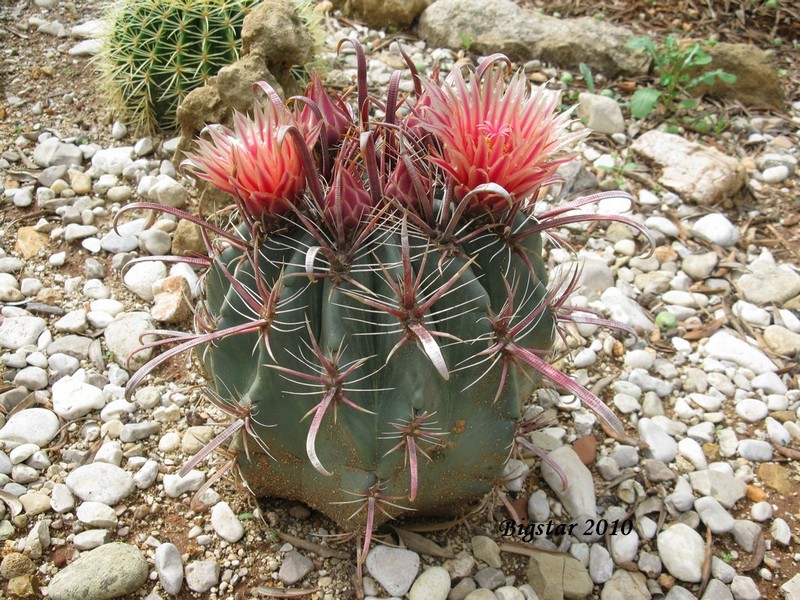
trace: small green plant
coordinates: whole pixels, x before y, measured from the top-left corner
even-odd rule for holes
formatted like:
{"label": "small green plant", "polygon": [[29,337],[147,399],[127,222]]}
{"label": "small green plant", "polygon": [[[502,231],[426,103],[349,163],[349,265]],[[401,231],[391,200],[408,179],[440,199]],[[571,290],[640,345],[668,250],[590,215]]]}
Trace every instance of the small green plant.
{"label": "small green plant", "polygon": [[660,43],[655,42],[649,35],[635,37],[629,40],[627,46],[632,49],[643,51],[652,57],[658,79],[658,85],[661,89],[647,88],[636,90],[631,99],[631,114],[638,119],[644,119],[651,115],[658,105],[662,106],[667,115],[672,115],[683,109],[695,108],[699,103],[696,99],[685,97],[686,92],[700,85],[712,85],[717,78],[727,84],[735,83],[737,77],[720,69],[695,74],[696,68],[709,64],[712,60],[711,56],[704,52],[701,43],[683,44],[673,35],[668,36]]}
{"label": "small green plant", "polygon": [[735,556],[731,553],[726,551],[722,551],[721,553],[720,551],[720,559],[727,564],[729,564],[733,561],[734,557]]}
{"label": "small green plant", "polygon": [[591,69],[587,64],[581,62],[579,65],[579,70],[586,84],[587,89],[590,93],[594,94],[596,90],[595,86],[594,79]]}
{"label": "small green plant", "polygon": [[459,40],[464,51],[468,52],[474,41],[474,38],[468,33],[462,33],[464,32],[458,34]]}
{"label": "small green plant", "polygon": [[636,170],[639,166],[634,162],[630,160],[626,160],[623,164],[619,155],[613,154],[614,165],[598,165],[597,169],[610,174],[614,179],[617,186],[622,188],[625,183],[625,174]]}

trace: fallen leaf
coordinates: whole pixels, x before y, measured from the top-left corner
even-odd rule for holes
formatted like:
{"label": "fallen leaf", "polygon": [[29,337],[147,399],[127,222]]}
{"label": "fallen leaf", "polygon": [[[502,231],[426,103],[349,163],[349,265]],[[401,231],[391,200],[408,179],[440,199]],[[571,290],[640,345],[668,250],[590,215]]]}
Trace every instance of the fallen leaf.
{"label": "fallen leaf", "polygon": [[441,558],[453,558],[455,553],[449,548],[444,548],[421,535],[407,530],[392,526],[392,528],[397,534],[399,538],[407,548],[418,553]]}

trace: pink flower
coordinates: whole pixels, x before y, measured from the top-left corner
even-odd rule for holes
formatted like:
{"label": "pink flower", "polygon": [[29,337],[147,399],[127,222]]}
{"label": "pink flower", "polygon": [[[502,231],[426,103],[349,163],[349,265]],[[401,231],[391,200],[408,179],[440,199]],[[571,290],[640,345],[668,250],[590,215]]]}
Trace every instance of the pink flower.
{"label": "pink flower", "polygon": [[[439,140],[442,152],[434,151],[430,161],[440,166],[455,184],[456,200],[460,200],[479,185],[493,183],[503,187],[515,203],[532,201],[539,188],[568,157],[556,159],[555,154],[579,135],[565,132],[570,113],[556,114],[560,94],[541,87],[532,89],[522,74],[517,73],[505,88],[500,69],[491,69],[481,78],[475,76],[466,84],[460,70],[453,71],[441,86],[429,81],[424,83],[428,103],[420,112],[422,122]],[[501,212],[509,207],[506,199],[499,195],[486,192],[477,195],[469,206],[473,212]]]}
{"label": "pink flower", "polygon": [[329,147],[336,145],[352,126],[354,119],[349,107],[339,98],[332,98],[324,88],[322,81],[315,71],[311,77],[311,81],[306,90],[306,96],[313,101],[318,113],[308,104],[297,103],[303,108],[296,110],[297,121],[303,125],[306,132],[313,130],[320,122],[320,114],[325,124],[326,140]]}
{"label": "pink flower", "polygon": [[198,152],[189,155],[185,164],[198,177],[209,182],[219,189],[240,199],[245,209],[256,217],[280,216],[289,212],[292,204],[305,189],[305,182],[301,158],[293,139],[287,135],[279,145],[277,138],[279,128],[284,125],[294,125],[294,120],[288,111],[279,109],[270,102],[265,108],[257,105],[252,119],[238,112],[234,117],[234,131],[222,126],[213,126],[206,128],[211,140],[198,139]]}
{"label": "pink flower", "polygon": [[348,167],[343,163],[337,163],[334,173],[333,182],[325,198],[323,209],[327,223],[337,223],[339,215],[341,215],[341,223],[345,228],[350,229],[357,227],[363,217],[372,207],[372,200],[360,179],[357,171],[351,163]]}

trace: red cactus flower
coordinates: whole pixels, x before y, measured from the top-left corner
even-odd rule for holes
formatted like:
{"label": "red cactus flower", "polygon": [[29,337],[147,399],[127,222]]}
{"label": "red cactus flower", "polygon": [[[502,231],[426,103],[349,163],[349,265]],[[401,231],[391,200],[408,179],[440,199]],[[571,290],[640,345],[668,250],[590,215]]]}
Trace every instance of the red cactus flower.
{"label": "red cactus flower", "polygon": [[[452,72],[441,86],[430,81],[424,82],[429,104],[421,110],[421,119],[436,136],[441,144],[441,153],[434,151],[432,159],[453,179],[457,201],[481,184],[492,183],[502,186],[508,193],[514,203],[530,201],[541,186],[568,157],[554,158],[555,154],[570,141],[582,135],[566,133],[569,113],[555,114],[559,101],[559,93],[541,87],[532,89],[522,74],[517,73],[506,88],[503,83],[503,74],[497,69],[491,69],[483,76],[474,76],[467,84],[459,70]],[[485,192],[477,195],[470,205],[472,211],[501,212],[509,208],[507,200],[497,194]]]}
{"label": "red cactus flower", "polygon": [[234,118],[234,131],[222,126],[215,126],[206,128],[211,140],[198,139],[198,151],[189,155],[185,164],[198,177],[209,182],[219,189],[240,199],[246,211],[257,217],[284,215],[291,210],[291,204],[305,189],[302,161],[294,139],[287,136],[279,145],[277,138],[279,128],[284,125],[294,125],[294,120],[288,111],[280,109],[270,102],[264,108],[256,104],[253,119],[237,112]]}
{"label": "red cactus flower", "polygon": [[430,193],[431,183],[425,172],[421,168],[420,161],[409,158],[407,164],[404,160],[399,161],[389,177],[384,189],[384,194],[387,198],[397,200],[401,206],[412,208],[416,207]]}
{"label": "red cactus flower", "polygon": [[320,121],[320,115],[325,124],[326,140],[329,147],[335,146],[353,125],[354,119],[349,106],[339,98],[332,98],[324,88],[323,82],[315,71],[311,76],[311,81],[306,90],[306,95],[313,103],[318,112],[307,103],[302,105],[302,109],[296,110],[296,120],[303,125],[305,131],[311,131]]}
{"label": "red cactus flower", "polygon": [[366,190],[353,165],[345,166],[341,163],[337,163],[332,184],[325,198],[324,207],[324,212],[326,219],[329,223],[338,223],[341,214],[341,224],[347,229],[355,228],[359,223],[366,212],[372,208],[372,201],[370,195]]}

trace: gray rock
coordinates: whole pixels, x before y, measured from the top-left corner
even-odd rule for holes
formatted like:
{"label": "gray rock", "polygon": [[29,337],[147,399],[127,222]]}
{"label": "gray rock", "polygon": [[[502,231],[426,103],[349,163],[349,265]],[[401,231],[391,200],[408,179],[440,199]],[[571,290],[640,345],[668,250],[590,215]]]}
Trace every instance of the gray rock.
{"label": "gray rock", "polygon": [[553,271],[552,280],[557,281],[568,278],[577,270],[579,274],[577,285],[577,289],[590,298],[595,298],[600,296],[604,290],[614,286],[615,280],[613,272],[603,260],[582,257],[580,261],[568,261],[558,265]]}
{"label": "gray rock", "polygon": [[728,586],[718,579],[711,579],[708,584],[700,600],[733,600],[733,596]]}
{"label": "gray rock", "polygon": [[632,151],[662,168],[662,172],[658,180],[664,186],[702,205],[713,204],[737,192],[745,182],[745,170],[737,159],[727,156],[715,149],[689,141],[679,136],[654,129],[643,134],[635,140],[631,147]]}
{"label": "gray rock", "polygon": [[776,165],[766,168],[762,173],[762,179],[765,183],[774,184],[782,182],[790,176],[790,169],[785,165]]}
{"label": "gray rock", "polygon": [[506,581],[504,573],[498,569],[491,567],[486,567],[476,572],[472,577],[480,588],[492,590],[505,585]]}
{"label": "gray rock", "polygon": [[662,572],[662,563],[660,558],[656,555],[642,550],[639,554],[639,559],[637,565],[640,571],[650,578],[656,578]]}
{"label": "gray rock", "polygon": [[775,265],[761,261],[755,261],[750,267],[752,271],[739,278],[738,283],[744,299],[758,305],[765,305],[773,303],[781,304],[800,294],[800,275],[791,270],[783,269]]}
{"label": "gray rock", "polygon": [[[217,534],[230,543],[234,543],[240,540],[244,535],[245,531],[243,526],[230,507],[227,502],[218,502],[212,509],[211,514],[211,524]],[[292,584],[300,579],[290,582],[283,583]]]}
{"label": "gray rock", "polygon": [[68,144],[60,142],[57,138],[52,137],[39,144],[35,149],[33,153],[33,160],[40,166],[45,168],[58,165],[73,166],[81,165],[83,161],[83,156],[81,150],[73,144]]}
{"label": "gray rock", "polygon": [[76,513],[78,520],[91,527],[102,528],[112,528],[116,527],[118,522],[116,512],[112,507],[102,503],[89,501],[90,502],[82,502],[78,507]]}
{"label": "gray rock", "polygon": [[712,576],[724,583],[729,584],[737,574],[736,569],[727,563],[717,557],[712,556],[711,571]]}
{"label": "gray rock", "polygon": [[420,565],[420,558],[418,554],[408,550],[383,546],[378,546],[369,551],[366,561],[367,569],[372,577],[392,596],[402,597],[408,592],[417,575]]}
{"label": "gray rock", "polygon": [[149,229],[139,233],[139,248],[152,255],[165,255],[170,252],[171,244],[171,240],[169,234],[163,231],[156,229]]}
{"label": "gray rock", "polygon": [[124,252],[129,252],[138,248],[139,244],[138,238],[134,234],[126,233],[117,233],[112,230],[105,234],[101,239],[101,248],[109,253],[116,254]]}
{"label": "gray rock", "polygon": [[450,591],[451,580],[448,572],[442,567],[435,566],[428,569],[423,572],[414,583],[408,595],[409,600],[446,600]]}
{"label": "gray rock", "polygon": [[314,565],[312,561],[295,550],[291,550],[284,557],[278,575],[279,580],[286,585],[292,585],[300,581],[313,569]]}
{"label": "gray rock", "polygon": [[129,423],[125,424],[120,434],[120,440],[124,443],[139,441],[147,438],[159,432],[161,427],[159,423],[150,421],[145,421],[137,423]]}
{"label": "gray rock", "polygon": [[595,584],[602,584],[610,580],[614,572],[614,562],[608,551],[601,544],[592,544],[589,555],[589,574]]}
{"label": "gray rock", "polygon": [[770,325],[764,332],[764,340],[769,348],[775,353],[790,358],[795,358],[800,352],[800,334],[793,332],[786,328],[778,325]]}
{"label": "gray rock", "polygon": [[773,449],[770,443],[762,440],[740,440],[737,451],[742,458],[755,462],[764,462],[771,461],[773,457]]}
{"label": "gray rock", "polygon": [[[509,585],[506,585],[494,590],[494,595],[497,600],[526,600],[526,595],[521,590]],[[449,596],[444,596],[445,598],[449,598]]]}
{"label": "gray rock", "polygon": [[644,443],[648,444],[649,448],[646,452],[654,459],[666,463],[671,462],[677,455],[678,449],[677,444],[674,439],[667,434],[656,422],[648,418],[641,418],[638,423],[638,431]]}
{"label": "gray rock", "polygon": [[146,489],[155,483],[158,473],[159,465],[158,461],[152,460],[148,460],[144,464],[134,476],[134,483],[138,489]]}
{"label": "gray rock", "polygon": [[627,296],[620,290],[616,287],[610,287],[602,293],[601,300],[608,309],[611,318],[622,323],[645,332],[651,331],[653,327],[653,323],[650,317],[640,305],[633,299]]}
{"label": "gray rock", "polygon": [[128,164],[132,161],[133,151],[133,147],[118,147],[98,150],[91,159],[92,165],[101,173],[116,175],[120,175]]}
{"label": "gray rock", "polygon": [[31,190],[28,188],[21,188],[16,191],[13,196],[12,201],[15,207],[21,208],[25,208],[29,206],[33,203],[33,196]]}
{"label": "gray rock", "polygon": [[7,447],[12,448],[25,443],[32,443],[41,448],[47,447],[49,443],[56,435],[60,427],[59,418],[51,411],[43,408],[29,408],[21,411],[11,416],[0,430],[0,441],[5,442]]}
{"label": "gray rock", "polygon": [[21,316],[5,318],[0,326],[0,347],[12,350],[17,350],[25,346],[33,344],[35,345],[40,335],[46,328],[46,324],[45,320],[39,317],[29,316]]}
{"label": "gray rock", "polygon": [[196,491],[201,487],[205,480],[205,476],[203,472],[193,468],[185,477],[181,477],[176,473],[165,475],[163,480],[164,490],[167,495],[172,498],[176,498],[185,493],[191,491]]}
{"label": "gray rock", "polygon": [[679,585],[675,585],[670,589],[665,598],[665,600],[696,600],[696,596],[689,591],[685,588]]}
{"label": "gray rock", "polygon": [[75,223],[71,223],[66,226],[64,233],[64,239],[68,242],[74,242],[94,235],[99,231],[98,228],[92,225],[83,225]]}
{"label": "gray rock", "polygon": [[37,559],[41,558],[43,551],[47,549],[51,543],[51,538],[49,530],[50,520],[38,520],[33,526],[25,540],[24,551],[33,559]]}
{"label": "gray rock", "polygon": [[178,594],[182,588],[184,577],[184,571],[180,553],[177,547],[171,543],[163,543],[156,548],[155,555],[155,565],[161,585],[166,593],[173,596]]}
{"label": "gray rock", "polygon": [[[140,346],[139,338],[147,331],[156,328],[148,312],[133,312],[119,314],[104,330],[104,338],[109,351],[113,352],[115,362],[123,368],[137,369],[146,363],[152,355],[152,349],[147,350],[133,354]],[[150,336],[146,336],[142,339],[146,342]]]}
{"label": "gray rock", "polygon": [[82,500],[98,502],[111,506],[115,505],[130,494],[134,489],[133,477],[129,473],[118,467],[107,463],[93,463],[86,465],[80,466],[69,474],[66,479],[66,483],[72,493]]}
{"label": "gray rock", "polygon": [[573,517],[596,514],[596,497],[591,473],[574,450],[568,446],[563,446],[548,453],[549,458],[562,469],[567,481],[565,488],[560,475],[546,461],[541,464],[542,475],[545,481],[556,494],[566,510]]}
{"label": "gray rock", "polygon": [[729,474],[715,470],[703,470],[689,473],[689,481],[693,489],[702,495],[711,496],[718,500],[722,506],[728,509],[732,508],[736,502],[745,496],[747,487],[745,483]]}
{"label": "gray rock", "polygon": [[61,417],[66,420],[72,420],[84,416],[93,410],[99,410],[105,406],[102,390],[74,376],[65,376],[52,385],[53,410]]}
{"label": "gray rock", "polygon": [[82,531],[74,536],[73,543],[76,549],[83,551],[92,550],[109,542],[112,533],[107,529],[92,529],[90,530]]}
{"label": "gray rock", "polygon": [[215,560],[208,560],[206,561],[194,561],[186,565],[185,574],[187,587],[192,591],[200,593],[206,592],[218,584],[220,573],[220,566]]}
{"label": "gray rock", "polygon": [[704,496],[696,500],[694,504],[695,509],[698,513],[702,522],[715,534],[726,533],[732,530],[734,525],[734,517],[728,513],[716,499],[710,496]]}
{"label": "gray rock", "polygon": [[550,510],[547,495],[543,490],[537,490],[530,495],[527,506],[527,512],[529,520],[536,523],[544,522],[549,518]]}
{"label": "gray rock", "polygon": [[46,371],[42,368],[30,366],[19,371],[15,376],[13,381],[14,385],[22,386],[30,390],[41,390],[48,386],[48,376]]}
{"label": "gray rock", "polygon": [[703,348],[707,355],[718,360],[726,360],[747,368],[758,374],[777,371],[777,366],[760,350],[737,337],[728,330],[722,329],[713,334]]}
{"label": "gray rock", "polygon": [[702,567],[705,554],[705,544],[702,537],[689,526],[678,523],[659,533],[657,540],[657,545],[660,557],[664,566],[671,575],[682,581],[693,583],[701,581],[702,577]]}
{"label": "gray rock", "polygon": [[750,577],[737,575],[731,583],[731,591],[735,600],[758,600],[761,598],[761,594],[756,583]]}
{"label": "gray rock", "polygon": [[784,600],[800,600],[800,574],[797,574],[782,585],[780,589],[784,595]]}
{"label": "gray rock", "polygon": [[48,596],[54,600],[104,600],[131,594],[140,588],[147,580],[149,569],[146,559],[137,548],[128,544],[116,542],[107,544],[83,554],[75,561],[56,574],[50,581],[48,588]]}
{"label": "gray rock", "polygon": [[[493,591],[486,589],[476,589],[466,595],[463,600],[497,600],[497,596]],[[468,579],[464,581],[472,582],[472,586],[476,585],[472,579]]]}
{"label": "gray rock", "polygon": [[491,567],[498,568],[502,567],[502,561],[499,548],[496,542],[487,536],[474,536],[471,540],[473,554],[475,558],[482,561]]}
{"label": "gray rock", "polygon": [[762,528],[759,524],[746,520],[736,520],[732,531],[734,539],[738,545],[747,552],[751,553],[755,550],[757,542],[762,533]]}
{"label": "gray rock", "polygon": [[707,253],[693,254],[684,257],[681,267],[684,273],[696,280],[704,280],[712,274],[718,263],[718,258],[715,252],[705,252]]}
{"label": "gray rock", "polygon": [[640,573],[633,573],[623,569],[617,569],[614,573],[613,577],[604,585],[600,595],[600,600],[650,600],[651,594],[647,586],[647,582],[645,576]]}
{"label": "gray rock", "polygon": [[124,282],[127,287],[141,298],[148,301],[152,301],[154,296],[152,288],[155,282],[167,276],[167,270],[165,264],[160,261],[147,261],[132,265],[126,272],[124,278]]}
{"label": "gray rock", "polygon": [[440,0],[433,3],[420,15],[416,33],[432,47],[462,48],[467,39],[473,52],[486,54],[499,52],[520,60],[540,59],[564,68],[575,69],[583,61],[595,71],[614,77],[620,74],[644,74],[650,61],[640,54],[631,52],[624,46],[631,33],[623,29],[589,17],[576,19],[558,19],[523,9],[509,0]]}
{"label": "gray rock", "polygon": [[51,356],[55,354],[64,354],[78,360],[84,360],[88,358],[89,348],[93,340],[88,337],[69,334],[71,335],[62,336],[54,340],[47,347],[47,353]]}
{"label": "gray rock", "polygon": [[24,268],[25,264],[22,260],[12,257],[2,256],[0,259],[0,273],[6,273],[6,274],[18,272]]}
{"label": "gray rock", "polygon": [[719,213],[710,213],[700,218],[692,225],[691,230],[693,233],[698,234],[704,238],[725,248],[733,246],[739,241],[739,232],[735,225],[726,217]]}
{"label": "gray rock", "polygon": [[[609,536],[609,545],[608,549],[615,563],[620,565],[634,561],[639,548],[639,535],[634,529],[630,533],[624,534],[618,531],[616,534]],[[605,516],[607,521],[612,523],[615,521],[623,522],[625,515],[625,511],[617,507],[612,507],[614,510],[609,509]]]}
{"label": "gray rock", "polygon": [[587,127],[596,132],[606,134],[625,133],[625,122],[620,105],[616,100],[607,96],[589,93],[580,93],[577,111],[577,116],[584,121]]}
{"label": "gray rock", "polygon": [[788,546],[792,540],[792,533],[790,528],[786,521],[779,517],[774,520],[770,529],[770,533],[773,539],[779,544],[783,546]]}
{"label": "gray rock", "polygon": [[175,180],[167,175],[159,174],[152,186],[148,189],[148,196],[150,200],[171,207],[180,208],[184,206],[189,196],[188,191],[184,188]]}
{"label": "gray rock", "polygon": [[16,482],[22,484],[27,484],[36,481],[39,476],[38,472],[34,469],[26,465],[20,464],[12,466],[12,479]]}
{"label": "gray rock", "polygon": [[64,483],[58,483],[54,485],[50,498],[50,503],[51,507],[55,512],[63,514],[64,513],[71,512],[75,506],[75,500],[68,488]]}
{"label": "gray rock", "polygon": [[676,477],[675,473],[662,461],[652,459],[645,462],[645,470],[648,480],[654,483],[674,480]]}

